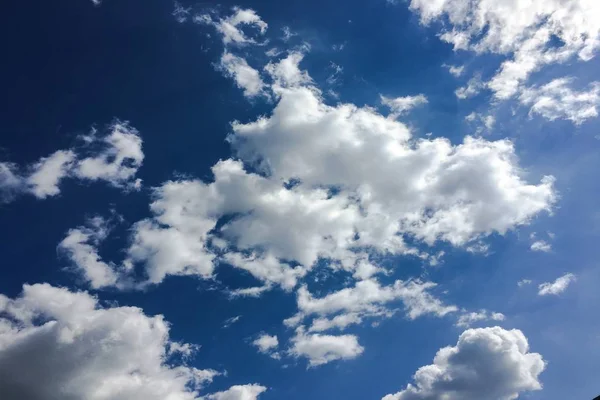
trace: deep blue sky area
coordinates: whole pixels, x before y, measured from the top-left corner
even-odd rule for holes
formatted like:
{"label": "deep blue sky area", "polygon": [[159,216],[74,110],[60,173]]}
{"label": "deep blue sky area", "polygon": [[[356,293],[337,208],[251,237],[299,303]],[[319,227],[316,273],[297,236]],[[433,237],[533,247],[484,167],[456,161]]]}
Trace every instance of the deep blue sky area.
{"label": "deep blue sky area", "polygon": [[[456,325],[459,314],[483,309],[504,314],[504,321],[478,321],[475,325],[520,329],[529,341],[530,351],[541,354],[547,364],[539,378],[544,390],[521,392],[519,399],[544,400],[589,399],[600,393],[600,323],[598,316],[600,213],[599,205],[600,125],[594,116],[579,124],[564,118],[547,119],[514,99],[499,102],[488,89],[462,101],[454,93],[477,72],[487,80],[510,55],[456,51],[438,37],[449,21],[435,21],[426,27],[407,1],[271,0],[179,2],[191,12],[228,16],[234,6],[253,9],[268,25],[269,45],[240,47],[238,52],[258,71],[270,60],[264,52],[273,47],[287,52],[308,43],[300,68],[307,70],[329,106],[348,103],[386,113],[379,96],[394,97],[424,95],[428,102],[399,118],[417,139],[443,137],[458,146],[466,135],[476,135],[488,141],[508,139],[514,143],[517,169],[523,180],[536,186],[545,175],[554,175],[557,198],[551,213],[536,212],[505,232],[484,232],[477,241],[489,246],[486,252],[473,253],[444,241],[417,246],[433,255],[443,250],[440,264],[432,266],[415,256],[383,257],[382,263],[390,272],[377,277],[383,286],[400,279],[419,279],[439,284],[430,293],[457,307],[457,312],[440,317],[428,315],[412,320],[404,314],[401,302],[388,305],[396,312],[389,318],[365,318],[362,324],[351,325],[342,333],[356,336],[365,350],[360,356],[308,369],[306,359],[284,356],[279,361],[259,352],[251,343],[261,332],[277,335],[282,355],[296,333],[281,322],[297,313],[295,289],[288,291],[276,287],[257,298],[229,298],[224,289],[257,286],[256,278],[220,262],[213,281],[191,276],[167,276],[162,283],[141,290],[91,289],[57,246],[69,231],[96,215],[116,215],[110,236],[97,245],[102,258],[118,264],[124,259],[134,222],[151,217],[152,189],[171,179],[195,178],[212,183],[212,165],[233,155],[228,139],[233,121],[247,122],[270,115],[278,100],[259,96],[249,99],[217,65],[225,47],[213,26],[176,21],[171,0],[105,0],[98,7],[87,0],[31,0],[4,2],[0,7],[0,103],[0,161],[26,168],[57,150],[81,147],[78,137],[94,127],[103,132],[116,120],[129,121],[143,140],[144,162],[135,175],[144,182],[141,191],[122,190],[107,183],[64,179],[58,195],[42,199],[26,194],[0,205],[0,293],[12,298],[18,297],[24,283],[46,283],[75,290],[89,290],[106,306],[139,306],[146,315],[162,314],[169,323],[171,340],[201,345],[190,366],[226,371],[201,393],[224,391],[232,385],[257,382],[269,388],[259,399],[377,399],[405,388],[418,368],[430,364],[439,348],[453,346],[466,327]],[[579,89],[598,79],[599,61],[580,62],[574,59],[533,72],[527,84],[539,86],[559,76],[577,76]],[[318,282],[310,272],[305,283],[316,298],[353,284],[348,272],[332,271]],[[578,277],[565,292],[548,296],[538,296],[538,285],[569,273]],[[471,112],[496,116],[492,129],[464,120]],[[531,251],[535,239],[551,243],[551,251]],[[452,76],[444,65],[465,65],[465,72],[459,77]],[[335,64],[343,68],[335,82],[328,80]],[[294,33],[288,42],[281,39],[284,26]],[[223,327],[226,319],[241,316],[231,327]],[[529,285],[516,286],[523,279],[533,280]]]}

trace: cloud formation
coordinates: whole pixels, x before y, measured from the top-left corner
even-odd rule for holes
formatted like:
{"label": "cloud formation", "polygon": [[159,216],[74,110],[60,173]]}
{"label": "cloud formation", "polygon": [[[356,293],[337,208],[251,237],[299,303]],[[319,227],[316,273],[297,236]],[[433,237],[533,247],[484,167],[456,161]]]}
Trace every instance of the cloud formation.
{"label": "cloud formation", "polygon": [[135,178],[136,173],[143,163],[144,155],[142,148],[142,140],[138,131],[127,122],[116,121],[109,126],[105,135],[98,135],[97,129],[92,129],[90,134],[78,136],[81,145],[69,150],[59,150],[24,168],[20,168],[13,164],[0,161],[0,200],[9,201],[19,194],[29,193],[40,199],[55,196],[60,193],[60,183],[67,178],[78,179],[82,181],[104,181],[112,186],[126,190],[138,190],[141,186],[141,180]]}
{"label": "cloud formation", "polygon": [[547,282],[543,283],[538,286],[538,295],[542,296],[551,295],[557,295],[563,293],[570,285],[576,281],[576,277],[573,273],[568,273],[558,278],[553,282]]}
{"label": "cloud formation", "polygon": [[522,392],[540,390],[542,386],[538,379],[546,365],[540,354],[529,352],[528,341],[520,330],[505,330],[499,327],[470,329],[461,334],[456,346],[443,348],[438,351],[432,364],[420,368],[414,375],[414,384],[409,384],[403,391],[385,396],[381,400],[479,400],[483,399],[498,400],[516,400]]}

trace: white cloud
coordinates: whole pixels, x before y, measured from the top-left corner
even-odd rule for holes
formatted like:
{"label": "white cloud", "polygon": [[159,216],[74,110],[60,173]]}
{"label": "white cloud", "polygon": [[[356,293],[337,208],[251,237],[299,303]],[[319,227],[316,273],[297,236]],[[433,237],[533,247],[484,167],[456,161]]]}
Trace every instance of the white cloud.
{"label": "white cloud", "polygon": [[[140,285],[160,283],[167,275],[193,275],[208,279],[214,276],[215,262],[227,262],[250,273],[261,282],[262,286],[231,291],[231,296],[258,295],[276,285],[289,291],[319,259],[329,259],[331,266],[349,271],[358,279],[366,279],[382,270],[369,261],[368,253],[406,255],[429,257],[405,244],[404,236],[432,245],[439,240],[470,248],[493,232],[503,233],[523,224],[542,211],[550,211],[555,199],[552,177],[544,177],[538,185],[525,183],[511,142],[504,140],[491,142],[480,138],[466,137],[462,144],[454,145],[444,138],[415,140],[404,124],[378,114],[373,108],[342,104],[333,107],[325,104],[307,72],[299,69],[302,53],[292,53],[286,58],[265,68],[273,78],[272,89],[278,102],[272,114],[246,124],[235,122],[230,140],[240,160],[228,159],[213,165],[213,182],[188,179],[167,182],[153,191],[152,218],[135,223],[124,267],[129,270],[140,263],[146,275]],[[257,169],[259,173],[248,173],[244,163]],[[228,220],[215,229],[224,216]]]}
{"label": "white cloud", "polygon": [[120,278],[119,274],[115,271],[115,267],[107,264],[101,258],[97,251],[97,247],[100,242],[105,239],[109,232],[108,222],[100,217],[96,217],[89,220],[87,228],[84,226],[69,230],[66,236],[58,246],[58,249],[66,254],[70,259],[75,267],[89,283],[92,288],[97,289],[109,286],[117,286],[124,287],[124,282],[117,282]]}
{"label": "white cloud", "polygon": [[269,26],[258,16],[254,10],[250,9],[244,9],[237,7],[233,7],[233,14],[223,19],[213,20],[211,16],[207,14],[196,16],[193,20],[198,23],[213,25],[221,35],[224,45],[232,44],[236,45],[257,44],[256,38],[248,37],[241,28],[244,27],[251,27],[257,29],[260,36],[264,34]]}
{"label": "white cloud", "polygon": [[359,343],[356,335],[340,335],[336,336],[332,335],[312,334],[307,335],[299,328],[296,335],[292,340],[292,346],[288,352],[295,357],[304,357],[308,359],[310,367],[314,367],[338,360],[347,360],[356,358],[363,353],[364,349]]}
{"label": "white cloud", "polygon": [[237,315],[239,316],[231,317],[224,321],[223,327],[224,329],[228,328],[235,323],[240,320],[242,316],[241,315]]}
{"label": "white cloud", "polygon": [[347,196],[360,204],[364,214],[354,225],[361,236],[356,245],[367,245],[393,252],[401,252],[406,250],[399,233],[409,233],[430,243],[440,238],[458,246],[494,231],[502,233],[529,220],[534,215],[543,210],[549,210],[555,199],[551,177],[547,177],[537,186],[523,183],[511,141],[502,140],[493,142],[467,137],[461,145],[454,146],[442,138],[412,141],[409,129],[403,123],[383,117],[370,108],[359,108],[351,104],[340,104],[334,107],[325,105],[316,86],[277,87],[280,99],[272,114],[247,124],[234,123],[231,140],[239,156],[248,163],[258,163],[264,172],[279,180],[299,179],[303,188],[318,186],[341,188],[336,198]]}
{"label": "white cloud", "polygon": [[[495,53],[505,55],[509,57],[500,67],[496,74],[487,85],[498,99],[507,99],[519,91],[522,84],[527,81],[531,73],[548,64],[564,62],[575,56],[584,61],[591,60],[600,45],[600,3],[592,0],[501,0],[497,1],[479,0],[439,0],[435,1],[423,0],[411,0],[410,8],[419,14],[423,23],[428,24],[435,20],[447,21],[449,28],[442,31],[440,38],[453,45],[455,49],[471,50],[477,53]],[[556,38],[562,43],[557,46],[552,43]]]}
{"label": "white cloud", "polygon": [[97,154],[79,160],[74,170],[74,175],[80,178],[94,181],[99,180],[104,180],[116,187],[122,187],[132,189],[139,189],[141,180],[134,180],[135,175],[142,164],[144,157],[142,150],[142,141],[138,131],[126,122],[118,121],[111,125],[109,135],[98,139],[95,134],[85,137],[89,142],[102,146],[102,150]]}
{"label": "white cloud", "polygon": [[458,66],[448,65],[444,64],[443,66],[447,68],[449,73],[455,77],[459,77],[463,74],[465,67],[463,66]]}
{"label": "white cloud", "polygon": [[488,321],[490,320],[495,321],[502,321],[506,318],[502,313],[492,312],[485,310],[481,310],[477,312],[471,312],[463,313],[459,318],[455,326],[466,328],[477,322]]}
{"label": "white cloud", "polygon": [[481,92],[485,85],[482,81],[480,76],[476,75],[468,81],[467,85],[463,87],[458,88],[455,92],[456,97],[460,99],[464,99],[475,96]]}
{"label": "white cloud", "polygon": [[594,82],[590,84],[588,91],[577,91],[572,89],[571,84],[575,81],[571,78],[558,78],[540,87],[531,87],[523,90],[519,98],[522,103],[530,107],[530,114],[538,114],[551,121],[558,119],[564,119],[569,120],[578,125],[583,123],[588,119],[598,117],[597,105],[600,105],[600,82]]}
{"label": "white cloud", "polygon": [[250,384],[246,385],[237,385],[233,386],[227,390],[222,392],[215,393],[201,398],[204,400],[254,400],[258,399],[259,395],[265,392],[267,389],[266,387],[256,384]]}
{"label": "white cloud", "polygon": [[472,112],[464,118],[466,121],[476,126],[476,133],[479,134],[483,133],[485,131],[490,132],[494,127],[496,122],[496,118],[491,114],[486,115],[474,112]]}
{"label": "white cloud", "polygon": [[60,190],[58,186],[59,182],[68,175],[76,156],[74,152],[70,150],[60,150],[47,157],[41,159],[31,167],[32,172],[27,179],[27,184],[32,194],[41,199],[59,194]]}
{"label": "white cloud", "polygon": [[264,89],[264,83],[258,71],[250,66],[245,59],[234,55],[226,51],[221,57],[220,68],[226,75],[234,79],[238,87],[243,90],[245,96],[250,98],[265,94]]}
{"label": "white cloud", "polygon": [[162,316],[147,317],[141,309],[133,307],[117,307],[103,308],[99,305],[98,300],[85,292],[74,292],[44,284],[24,285],[22,295],[14,299],[0,295],[0,389],[5,400],[44,400],[53,398],[103,400],[137,399],[142,400],[192,400],[198,398],[198,391],[220,373],[213,370],[199,370],[177,361],[170,357],[178,352],[189,357],[191,346],[169,340],[169,326]]}
{"label": "white cloud", "polygon": [[341,329],[355,322],[357,318],[364,316],[382,316],[389,315],[390,311],[385,304],[398,300],[402,300],[409,319],[414,319],[426,314],[432,314],[440,317],[457,310],[456,306],[447,306],[427,292],[428,289],[435,287],[434,283],[428,282],[410,281],[406,282],[399,280],[390,286],[382,286],[374,279],[358,281],[354,287],[342,289],[320,298],[314,298],[304,285],[298,291],[298,296],[297,300],[299,312],[297,319],[288,320],[288,325],[297,324],[305,317],[315,314],[321,316],[325,316],[338,313],[349,314],[336,320],[316,320],[310,330],[316,331],[335,327]]}
{"label": "white cloud", "polygon": [[523,286],[531,284],[533,281],[529,279],[524,279],[517,282],[517,284],[518,287],[523,287]]}
{"label": "white cloud", "polygon": [[84,180],[103,180],[115,187],[130,189],[139,189],[142,182],[134,177],[142,163],[144,156],[142,149],[142,141],[137,130],[127,123],[118,120],[108,127],[109,134],[99,137],[93,128],[90,134],[80,136],[83,146],[67,150],[59,150],[47,157],[43,157],[25,168],[26,174],[22,175],[17,172],[19,168],[13,164],[0,162],[0,188],[3,201],[9,201],[20,194],[29,193],[41,199],[58,195],[60,191],[60,182],[67,178],[78,178]]}
{"label": "white cloud", "polygon": [[276,335],[261,334],[257,339],[255,339],[252,343],[261,353],[266,354],[270,354],[274,358],[279,358],[279,354],[273,352],[279,347],[279,341]]}
{"label": "white cloud", "polygon": [[447,399],[478,400],[482,399],[509,400],[517,399],[522,392],[540,390],[542,385],[537,378],[545,368],[545,363],[540,354],[529,352],[528,341],[520,330],[505,330],[499,327],[478,329],[469,329],[462,333],[456,346],[443,348],[438,351],[432,364],[420,368],[414,375],[414,384],[410,384],[403,390],[397,393],[384,396],[382,400],[443,400]]}
{"label": "white cloud", "polygon": [[363,320],[359,313],[347,313],[338,315],[330,319],[321,317],[314,319],[309,329],[309,332],[320,332],[336,328],[340,330],[344,330],[347,327],[354,324],[360,324]]}
{"label": "white cloud", "polygon": [[550,244],[543,240],[537,240],[531,244],[530,249],[533,251],[549,252],[552,248]]}
{"label": "white cloud", "polygon": [[427,98],[422,94],[414,96],[409,96],[393,98],[389,98],[385,96],[380,95],[381,103],[389,108],[391,112],[390,117],[392,118],[396,118],[408,112],[414,108],[421,105],[427,104],[428,102]]}
{"label": "white cloud", "polygon": [[547,295],[557,295],[564,292],[568,287],[568,286],[576,281],[576,277],[573,273],[568,273],[558,278],[553,282],[549,282],[543,283],[538,286],[538,295],[542,296]]}

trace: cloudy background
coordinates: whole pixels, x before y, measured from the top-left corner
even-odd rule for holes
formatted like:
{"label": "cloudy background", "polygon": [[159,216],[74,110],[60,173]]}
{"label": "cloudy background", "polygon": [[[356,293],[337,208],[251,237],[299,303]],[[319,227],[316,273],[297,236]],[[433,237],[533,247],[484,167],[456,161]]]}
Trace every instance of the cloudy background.
{"label": "cloudy background", "polygon": [[51,400],[202,399],[227,400],[333,398],[403,400],[537,399],[592,398],[598,394],[600,323],[597,319],[599,188],[596,172],[600,166],[599,81],[600,7],[594,0],[436,0],[352,2],[316,1],[218,3],[124,0],[72,0],[5,5],[1,27],[6,60],[0,67],[3,95],[0,143],[0,226],[4,227],[0,291],[0,390],[7,399]]}

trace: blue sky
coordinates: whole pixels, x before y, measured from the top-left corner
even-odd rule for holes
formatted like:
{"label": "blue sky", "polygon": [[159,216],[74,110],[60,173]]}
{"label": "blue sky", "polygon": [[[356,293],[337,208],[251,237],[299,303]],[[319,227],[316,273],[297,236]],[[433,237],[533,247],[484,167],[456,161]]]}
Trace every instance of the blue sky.
{"label": "blue sky", "polygon": [[162,0],[70,0],[5,5],[0,26],[5,57],[0,66],[3,94],[0,143],[0,226],[4,227],[0,287],[0,392],[9,399],[170,400],[338,399],[427,400],[591,399],[598,394],[597,372],[600,367],[600,323],[597,318],[600,222],[598,170],[600,87],[597,54],[600,43],[600,6],[591,0],[559,1],[378,0],[370,2],[309,1],[177,2]]}

